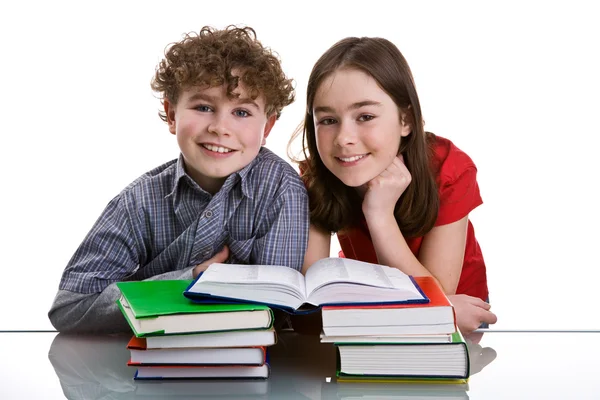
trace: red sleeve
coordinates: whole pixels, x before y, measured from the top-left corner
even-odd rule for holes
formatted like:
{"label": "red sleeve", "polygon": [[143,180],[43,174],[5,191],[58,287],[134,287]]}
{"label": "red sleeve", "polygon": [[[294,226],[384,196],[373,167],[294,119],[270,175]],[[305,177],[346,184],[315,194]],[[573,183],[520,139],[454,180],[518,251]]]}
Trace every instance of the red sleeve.
{"label": "red sleeve", "polygon": [[445,180],[443,175],[439,178],[441,179],[439,191],[440,197],[440,205],[438,215],[435,226],[445,225],[459,220],[468,215],[473,209],[482,204],[482,200],[476,178],[477,171],[474,165],[470,164],[457,178],[450,180]]}
{"label": "red sleeve", "polygon": [[437,178],[440,204],[438,214],[435,226],[445,225],[460,220],[469,214],[473,209],[482,204],[479,188],[476,178],[477,173],[477,169],[471,158],[447,139],[437,136],[434,148],[434,160],[438,167],[438,173]]}

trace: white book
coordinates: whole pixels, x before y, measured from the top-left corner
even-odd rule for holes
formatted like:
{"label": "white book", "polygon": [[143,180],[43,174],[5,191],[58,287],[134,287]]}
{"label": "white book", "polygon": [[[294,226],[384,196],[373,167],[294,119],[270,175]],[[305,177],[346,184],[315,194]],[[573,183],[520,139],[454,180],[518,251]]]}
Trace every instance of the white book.
{"label": "white book", "polygon": [[276,341],[276,334],[273,328],[268,330],[252,330],[234,331],[212,332],[194,334],[149,336],[145,338],[147,349],[174,348],[189,348],[202,347],[206,348],[225,347],[245,347],[268,346],[274,345]]}
{"label": "white book", "polygon": [[412,278],[401,271],[391,267],[343,258],[325,258],[314,263],[307,271],[305,276],[298,271],[284,266],[224,264],[217,263],[210,265],[193,283],[184,293],[188,298],[200,300],[210,298],[238,300],[259,303],[291,310],[317,307],[328,304],[336,304],[425,303],[429,301]]}
{"label": "white book", "polygon": [[323,326],[323,330],[327,336],[368,336],[391,335],[412,335],[435,334],[449,334],[456,331],[456,327],[454,323],[448,323],[424,325],[384,325],[362,326]]}
{"label": "white book", "polygon": [[452,342],[452,335],[448,334],[439,334],[421,335],[417,334],[409,335],[382,335],[376,336],[372,335],[358,336],[328,336],[321,332],[320,339],[321,343],[343,343],[388,344],[413,343],[448,343]]}
{"label": "white book", "polygon": [[265,361],[265,349],[261,347],[250,347],[246,348],[183,348],[161,349],[142,349],[130,348],[131,359],[129,365],[143,364],[184,365],[262,365]]}

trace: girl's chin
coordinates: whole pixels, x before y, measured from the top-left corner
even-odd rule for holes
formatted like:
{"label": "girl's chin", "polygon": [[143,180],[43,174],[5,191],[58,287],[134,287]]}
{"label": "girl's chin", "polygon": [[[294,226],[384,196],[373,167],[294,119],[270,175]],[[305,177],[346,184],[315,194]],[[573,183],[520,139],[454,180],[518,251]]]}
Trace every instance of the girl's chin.
{"label": "girl's chin", "polygon": [[370,179],[368,180],[363,177],[351,176],[353,177],[344,177],[344,179],[339,179],[347,186],[352,187],[360,191],[366,191],[368,182],[370,181]]}

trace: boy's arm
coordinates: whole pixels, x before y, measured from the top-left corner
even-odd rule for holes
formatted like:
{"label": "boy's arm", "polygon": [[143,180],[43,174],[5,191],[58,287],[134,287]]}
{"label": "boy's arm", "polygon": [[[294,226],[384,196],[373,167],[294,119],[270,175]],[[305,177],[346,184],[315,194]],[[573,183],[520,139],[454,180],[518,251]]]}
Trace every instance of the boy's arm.
{"label": "boy's arm", "polygon": [[287,266],[296,270],[301,271],[308,240],[309,222],[308,196],[302,183],[288,186],[286,190],[277,197],[271,207],[269,207],[261,225],[261,230],[265,229],[267,233],[256,239],[252,251],[251,262],[257,264]]}
{"label": "boy's arm", "polygon": [[[85,294],[66,290],[59,290],[48,314],[50,320],[55,329],[61,332],[100,333],[129,332],[130,328],[115,301],[120,297],[120,292],[116,284],[112,283],[100,293]],[[173,271],[152,277],[146,280],[192,279],[192,267],[184,270]]]}
{"label": "boy's arm", "polygon": [[[138,218],[127,210],[136,208],[132,200],[123,193],[109,203],[73,256],[63,273],[57,294],[48,314],[51,323],[60,332],[109,332],[128,331],[129,328],[116,303],[120,293],[115,283],[124,280],[134,273],[140,263],[144,263],[143,255],[147,253],[144,244],[143,234],[139,228],[140,224],[131,223]],[[192,267],[181,270],[172,271],[157,275],[149,279],[192,279]]]}

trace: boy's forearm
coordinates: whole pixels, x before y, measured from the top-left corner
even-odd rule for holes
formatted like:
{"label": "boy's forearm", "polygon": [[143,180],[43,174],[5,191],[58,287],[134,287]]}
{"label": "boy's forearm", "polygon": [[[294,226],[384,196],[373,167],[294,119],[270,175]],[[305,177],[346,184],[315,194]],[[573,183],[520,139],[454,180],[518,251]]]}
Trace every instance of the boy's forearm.
{"label": "boy's forearm", "polygon": [[[84,333],[104,333],[127,332],[131,330],[116,302],[121,294],[117,286],[113,283],[100,293],[84,294],[59,289],[48,315],[50,320],[55,329],[61,332]],[[148,280],[187,279],[192,279],[192,268],[169,272],[149,278]]]}
{"label": "boy's forearm", "polygon": [[106,288],[102,293],[84,294],[63,290],[59,290],[48,314],[50,320],[55,329],[61,332],[94,333],[102,333],[125,332],[130,330],[129,326],[118,307],[115,301],[119,297],[120,292],[114,283]]}

